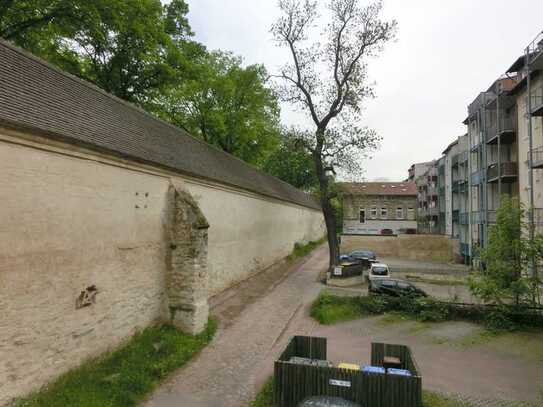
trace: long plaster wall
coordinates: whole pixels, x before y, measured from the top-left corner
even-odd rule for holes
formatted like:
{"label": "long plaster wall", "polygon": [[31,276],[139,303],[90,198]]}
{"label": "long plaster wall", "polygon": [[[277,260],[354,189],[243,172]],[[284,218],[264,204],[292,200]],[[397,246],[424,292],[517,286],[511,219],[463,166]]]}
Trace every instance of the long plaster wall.
{"label": "long plaster wall", "polygon": [[[170,174],[125,165],[100,157],[42,145],[27,146],[0,131],[0,406],[13,397],[27,393],[87,359],[116,346],[136,331],[167,315],[165,300],[166,242],[164,223]],[[322,218],[318,211],[228,188],[185,179],[186,185],[197,201],[209,222],[209,296],[220,291],[286,256],[297,241],[317,239],[324,234]],[[94,284],[98,290],[95,304],[78,310],[75,306],[76,299],[82,290]]]}

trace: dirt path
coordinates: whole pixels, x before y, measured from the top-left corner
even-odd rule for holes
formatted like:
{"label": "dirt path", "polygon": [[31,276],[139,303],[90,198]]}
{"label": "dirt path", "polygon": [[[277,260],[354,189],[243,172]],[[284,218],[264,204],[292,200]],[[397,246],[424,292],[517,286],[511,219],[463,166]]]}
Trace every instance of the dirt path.
{"label": "dirt path", "polygon": [[[307,307],[320,290],[320,286],[316,281],[318,275],[327,264],[327,251],[324,246],[317,249],[290,274],[286,275],[280,270],[270,270],[230,290],[218,299],[214,299],[215,305],[213,312],[220,318],[220,327],[215,339],[202,353],[155,392],[145,405],[151,407],[181,406],[192,407],[238,407],[248,405],[261,384],[273,372],[273,361],[277,352],[283,347],[288,337],[296,332],[309,334],[314,328],[316,324],[306,316]],[[280,283],[276,284],[278,278]]]}

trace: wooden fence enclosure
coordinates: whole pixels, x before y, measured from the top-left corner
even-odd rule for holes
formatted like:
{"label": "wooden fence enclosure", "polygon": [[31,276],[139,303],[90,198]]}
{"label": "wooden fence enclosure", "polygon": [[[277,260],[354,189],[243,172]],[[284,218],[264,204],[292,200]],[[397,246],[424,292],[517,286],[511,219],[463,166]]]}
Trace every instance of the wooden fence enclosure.
{"label": "wooden fence enclosure", "polygon": [[405,376],[370,373],[354,370],[300,364],[289,362],[292,357],[299,357],[322,360],[326,360],[326,338],[295,336],[290,341],[274,366],[274,406],[279,407],[295,407],[306,398],[313,396],[337,396],[357,403],[364,407],[422,407],[422,384],[418,368],[409,348],[405,346],[379,343],[372,343],[371,366],[383,366],[383,357],[388,356],[394,356],[399,358],[403,369],[409,370],[412,376]]}

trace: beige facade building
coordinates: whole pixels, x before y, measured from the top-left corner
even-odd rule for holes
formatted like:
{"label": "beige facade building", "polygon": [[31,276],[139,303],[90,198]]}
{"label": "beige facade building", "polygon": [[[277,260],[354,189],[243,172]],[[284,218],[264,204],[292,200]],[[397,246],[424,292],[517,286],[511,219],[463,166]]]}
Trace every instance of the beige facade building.
{"label": "beige facade building", "polygon": [[284,182],[263,173],[83,81],[62,72],[19,49],[0,41],[0,220],[0,405],[35,389],[85,361],[121,344],[138,330],[157,322],[169,322],[191,333],[200,332],[207,321],[209,297],[285,258],[296,243],[320,239],[325,233],[321,210],[312,198]]}
{"label": "beige facade building", "polygon": [[390,182],[372,182],[368,183],[341,183],[340,187],[343,203],[343,234],[371,235],[413,233],[417,228],[416,214],[417,202],[417,194],[416,185],[411,182],[394,183]]}

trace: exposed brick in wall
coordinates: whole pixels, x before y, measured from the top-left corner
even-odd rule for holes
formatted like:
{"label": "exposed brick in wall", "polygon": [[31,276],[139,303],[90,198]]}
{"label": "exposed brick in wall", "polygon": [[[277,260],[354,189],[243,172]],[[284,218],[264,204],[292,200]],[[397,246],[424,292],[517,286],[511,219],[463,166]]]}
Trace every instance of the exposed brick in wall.
{"label": "exposed brick in wall", "polygon": [[169,190],[170,200],[174,210],[171,216],[170,229],[169,262],[168,266],[167,283],[169,316],[173,324],[184,331],[193,334],[200,333],[204,328],[208,318],[208,289],[207,252],[209,224],[194,199],[181,183],[173,180]]}

